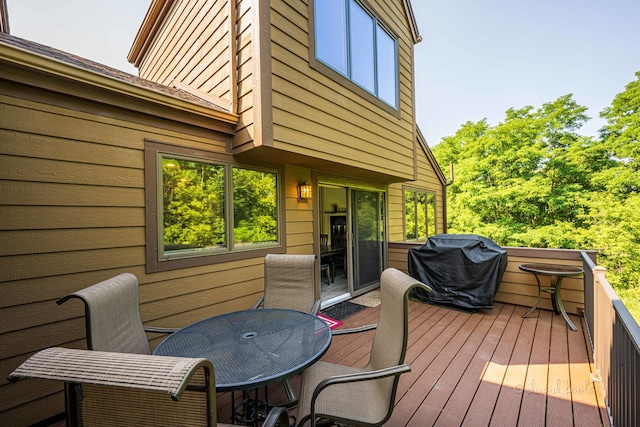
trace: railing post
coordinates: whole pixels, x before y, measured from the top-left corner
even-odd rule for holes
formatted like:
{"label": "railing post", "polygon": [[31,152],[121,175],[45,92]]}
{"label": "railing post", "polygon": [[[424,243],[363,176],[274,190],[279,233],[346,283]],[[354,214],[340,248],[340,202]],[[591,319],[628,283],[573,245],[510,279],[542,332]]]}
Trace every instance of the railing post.
{"label": "railing post", "polygon": [[606,278],[606,269],[595,265],[591,270],[593,277],[593,296],[588,298],[593,301],[593,325],[589,325],[592,336],[595,372],[599,379],[612,426],[638,426],[638,408],[640,404],[640,395],[637,391],[640,386],[640,328],[618,296]]}
{"label": "railing post", "polygon": [[584,305],[584,314],[587,331],[592,353],[594,352],[595,348],[594,338],[593,334],[595,325],[594,320],[595,313],[594,312],[594,303],[595,299],[594,295],[595,289],[594,274],[593,269],[596,267],[594,263],[585,252],[581,251],[581,256],[583,261],[584,279],[583,283]]}

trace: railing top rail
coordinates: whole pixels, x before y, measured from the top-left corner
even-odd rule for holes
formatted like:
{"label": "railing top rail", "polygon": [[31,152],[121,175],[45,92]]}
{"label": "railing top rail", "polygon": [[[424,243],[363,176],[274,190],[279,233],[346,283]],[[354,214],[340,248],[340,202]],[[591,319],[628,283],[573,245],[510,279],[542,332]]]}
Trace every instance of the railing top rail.
{"label": "railing top rail", "polygon": [[588,267],[591,270],[596,267],[596,265],[592,258],[589,256],[589,252],[585,251],[580,251],[581,256],[583,261]]}
{"label": "railing top rail", "polygon": [[629,336],[634,343],[635,347],[637,353],[640,354],[640,327],[635,319],[630,313],[625,305],[619,299],[612,302],[613,306],[623,325]]}
{"label": "railing top rail", "polygon": [[606,278],[606,270],[602,267],[597,267],[586,253],[581,252],[583,260],[588,268],[594,272],[594,287],[598,282],[604,292],[610,300],[613,307],[621,321],[630,338],[634,343],[636,351],[640,353],[640,326],[627,308]]}

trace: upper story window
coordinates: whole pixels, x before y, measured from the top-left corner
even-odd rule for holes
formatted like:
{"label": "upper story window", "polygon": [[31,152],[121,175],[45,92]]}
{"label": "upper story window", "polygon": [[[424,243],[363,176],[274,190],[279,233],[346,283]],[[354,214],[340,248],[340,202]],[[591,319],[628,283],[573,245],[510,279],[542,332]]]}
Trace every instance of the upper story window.
{"label": "upper story window", "polygon": [[398,40],[384,28],[381,22],[371,11],[356,0],[315,0],[314,5],[314,21],[315,53],[316,59],[398,111]]}
{"label": "upper story window", "polygon": [[147,221],[148,225],[147,272],[176,269],[242,258],[264,256],[267,252],[281,252],[280,235],[279,176],[277,171],[252,167],[244,167],[199,151],[197,157],[189,155],[186,150],[167,151],[155,149],[155,144],[147,143],[149,166],[147,181]]}
{"label": "upper story window", "polygon": [[423,190],[405,189],[404,194],[405,220],[405,241],[426,241],[428,237],[432,236],[436,234],[436,226],[435,193],[428,192]]}

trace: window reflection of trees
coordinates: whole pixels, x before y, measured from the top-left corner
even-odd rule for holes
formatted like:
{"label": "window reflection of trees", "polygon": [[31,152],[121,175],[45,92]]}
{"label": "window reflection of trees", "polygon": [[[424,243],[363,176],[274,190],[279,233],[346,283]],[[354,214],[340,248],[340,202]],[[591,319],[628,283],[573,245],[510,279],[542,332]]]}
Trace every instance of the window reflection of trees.
{"label": "window reflection of trees", "polygon": [[424,241],[429,237],[436,234],[435,207],[435,194],[429,192],[416,190],[405,190],[404,194],[405,220],[405,241]]}
{"label": "window reflection of trees", "polygon": [[[231,238],[235,244],[245,247],[253,244],[278,243],[277,211],[277,173],[233,167],[231,177],[233,191],[230,195],[225,194],[227,165],[199,162],[194,160],[162,157],[162,194],[163,206],[161,223],[165,253],[186,253],[205,250],[232,251]],[[233,227],[226,226],[230,218],[225,208],[228,197],[233,203]],[[233,233],[233,237],[227,235],[227,228]]]}

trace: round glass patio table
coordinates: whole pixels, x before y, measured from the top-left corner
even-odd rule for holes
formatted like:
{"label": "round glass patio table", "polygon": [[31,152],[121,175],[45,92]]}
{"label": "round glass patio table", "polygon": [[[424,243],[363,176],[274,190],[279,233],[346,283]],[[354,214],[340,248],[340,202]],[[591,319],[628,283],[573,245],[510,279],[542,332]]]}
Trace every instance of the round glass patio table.
{"label": "round glass patio table", "polygon": [[253,389],[274,382],[287,379],[301,372],[324,355],[331,342],[331,330],[323,320],[314,315],[293,310],[279,309],[254,309],[223,314],[199,321],[174,332],[162,341],[153,352],[157,355],[206,358],[211,361],[214,367],[216,391],[223,392]]}
{"label": "round glass patio table", "polygon": [[[538,288],[538,295],[535,303],[522,317],[526,317],[536,309],[541,299],[541,292],[545,292],[552,295],[551,299],[553,308],[556,314],[561,314],[568,325],[575,332],[577,329],[566,312],[561,297],[561,286],[563,277],[578,276],[582,276],[584,272],[582,268],[574,266],[554,264],[536,263],[519,264],[519,269],[526,272],[534,274]],[[550,287],[541,286],[539,276],[550,276]]]}

